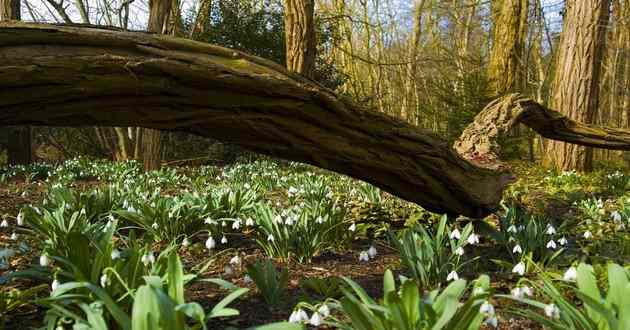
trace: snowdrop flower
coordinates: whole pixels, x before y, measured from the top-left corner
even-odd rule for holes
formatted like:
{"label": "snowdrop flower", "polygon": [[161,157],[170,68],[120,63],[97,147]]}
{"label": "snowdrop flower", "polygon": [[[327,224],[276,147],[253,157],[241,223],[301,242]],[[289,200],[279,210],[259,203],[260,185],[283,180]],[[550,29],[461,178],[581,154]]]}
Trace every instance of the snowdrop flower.
{"label": "snowdrop flower", "polygon": [[106,287],[109,283],[109,279],[107,275],[107,274],[104,273],[101,277],[100,280],[101,287]]}
{"label": "snowdrop flower", "polygon": [[214,239],[211,236],[206,240],[205,245],[208,250],[211,250],[215,248],[216,247],[216,243]]}
{"label": "snowdrop flower", "polygon": [[560,316],[560,311],[558,307],[554,304],[549,304],[544,307],[544,309],[545,315],[549,317],[554,319],[558,319]]}
{"label": "snowdrop flower", "polygon": [[548,235],[552,235],[556,234],[556,230],[553,225],[549,225],[547,228],[546,232]]}
{"label": "snowdrop flower", "polygon": [[295,189],[297,188],[291,186],[288,190],[288,195],[290,196],[294,195],[298,193],[298,189]]}
{"label": "snowdrop flower", "polygon": [[473,233],[468,237],[467,242],[472,245],[480,243],[479,242],[479,236],[474,233]]}
{"label": "snowdrop flower", "polygon": [[480,313],[482,313],[488,315],[494,315],[495,313],[495,311],[494,306],[487,301],[485,301],[480,307]]}
{"label": "snowdrop flower", "polygon": [[323,304],[318,308],[317,312],[323,316],[324,318],[330,315],[330,311],[329,307],[325,304]]}
{"label": "snowdrop flower", "polygon": [[564,246],[565,245],[569,242],[567,240],[564,236],[560,239],[558,240],[560,241],[558,241],[560,245]]}
{"label": "snowdrop flower", "polygon": [[563,280],[572,282],[576,281],[577,277],[577,271],[575,267],[571,267],[567,269],[563,276]]}
{"label": "snowdrop flower", "polygon": [[252,278],[248,275],[247,274],[243,277],[243,281],[245,284],[249,284],[253,282]]}
{"label": "snowdrop flower", "polygon": [[616,210],[611,213],[611,218],[612,218],[614,222],[621,222],[622,218],[621,214]]}
{"label": "snowdrop flower", "polygon": [[229,263],[232,265],[239,265],[241,262],[241,260],[239,256],[237,255],[232,258],[231,259]]}
{"label": "snowdrop flower", "polygon": [[182,246],[183,248],[187,248],[190,244],[190,242],[188,238],[186,237],[185,237],[182,242]]}
{"label": "snowdrop flower", "polygon": [[120,258],[121,254],[121,253],[118,249],[114,249],[111,253],[111,258],[112,260],[116,260],[116,259]]}
{"label": "snowdrop flower", "polygon": [[359,257],[359,261],[363,261],[368,262],[369,260],[369,256],[367,251],[361,251]]}
{"label": "snowdrop flower", "polygon": [[589,239],[592,238],[592,234],[591,232],[587,230],[583,235],[583,236],[585,239]]}
{"label": "snowdrop flower", "polygon": [[216,225],[217,223],[216,221],[209,217],[207,217],[204,221],[205,224]]}
{"label": "snowdrop flower", "polygon": [[228,241],[225,235],[223,235],[221,240],[221,244],[227,244]]}
{"label": "snowdrop flower", "polygon": [[233,273],[233,271],[232,267],[228,266],[225,266],[224,269],[224,275],[227,276],[231,276]]}
{"label": "snowdrop flower", "polygon": [[461,234],[458,229],[456,229],[450,233],[449,237],[452,239],[459,239],[461,238]]}
{"label": "snowdrop flower", "polygon": [[521,299],[525,297],[526,296],[531,296],[533,295],[533,291],[530,287],[526,286],[522,286],[524,287],[517,287],[511,290],[511,295],[516,298],[519,299]]}
{"label": "snowdrop flower", "polygon": [[23,226],[24,224],[24,215],[21,210],[18,214],[17,219],[17,225],[19,226]]}
{"label": "snowdrop flower", "polygon": [[224,227],[228,224],[227,223],[225,220],[221,222],[221,226]]}
{"label": "snowdrop flower", "polygon": [[309,322],[311,325],[316,327],[320,325],[323,321],[323,319],[319,312],[315,312],[311,317],[309,321]]}
{"label": "snowdrop flower", "polygon": [[267,241],[270,242],[274,242],[274,240],[275,240],[273,235],[271,234],[269,234],[267,238]]}
{"label": "snowdrop flower", "polygon": [[18,236],[14,231],[10,237],[11,240],[17,240],[18,238]]}
{"label": "snowdrop flower", "polygon": [[5,219],[0,223],[0,227],[3,228],[7,228],[9,225],[7,220]]}
{"label": "snowdrop flower", "polygon": [[518,245],[517,243],[516,247],[515,245],[512,251],[513,254],[518,254],[522,253],[522,249],[519,243]]}
{"label": "snowdrop flower", "polygon": [[367,251],[369,258],[373,258],[377,255],[377,251],[375,247],[374,246],[370,246],[370,247]]}
{"label": "snowdrop flower", "polygon": [[448,274],[446,280],[449,281],[453,280],[455,281],[459,279],[459,277],[456,271],[453,270],[453,271]]}
{"label": "snowdrop flower", "polygon": [[350,227],[348,229],[353,232],[356,230],[356,226],[355,223],[352,223]]}
{"label": "snowdrop flower", "polygon": [[305,322],[309,321],[309,318],[306,312],[300,308],[292,313],[289,319],[289,322],[292,323],[296,323]]}
{"label": "snowdrop flower", "polygon": [[239,219],[237,219],[237,220],[233,222],[232,227],[233,230],[237,230],[239,229],[241,224],[241,220]]}
{"label": "snowdrop flower", "polygon": [[59,286],[60,286],[60,282],[56,279],[52,282],[51,287],[52,291],[56,291]]}
{"label": "snowdrop flower", "polygon": [[39,259],[39,262],[42,267],[47,267],[49,265],[50,261],[47,255],[46,254],[42,254]]}
{"label": "snowdrop flower", "polygon": [[288,216],[285,221],[285,224],[289,226],[293,225],[293,218],[290,216]]}
{"label": "snowdrop flower", "polygon": [[160,227],[159,226],[156,222],[154,222],[151,227],[156,230]]}
{"label": "snowdrop flower", "polygon": [[324,219],[320,216],[319,215],[315,221],[315,222],[319,224],[323,224],[324,223]]}
{"label": "snowdrop flower", "polygon": [[555,249],[557,246],[554,240],[550,240],[547,244],[546,247],[550,249]]}
{"label": "snowdrop flower", "polygon": [[516,273],[520,275],[521,276],[523,276],[525,273],[526,268],[524,263],[522,262],[518,262],[520,263],[516,264],[512,270],[513,273]]}
{"label": "snowdrop flower", "polygon": [[498,327],[498,320],[496,316],[492,316],[488,318],[483,322],[487,325],[491,326],[495,328]]}
{"label": "snowdrop flower", "polygon": [[145,266],[148,266],[150,264],[155,262],[155,257],[153,253],[154,252],[147,252],[146,254],[142,256],[141,261]]}
{"label": "snowdrop flower", "polygon": [[250,226],[250,227],[255,225],[254,220],[252,218],[248,218],[246,221],[246,226]]}
{"label": "snowdrop flower", "polygon": [[516,229],[515,225],[511,225],[507,230],[507,232],[513,233],[517,233],[517,227]]}
{"label": "snowdrop flower", "polygon": [[455,251],[455,255],[456,254],[460,256],[464,255],[464,249],[462,247],[458,247]]}

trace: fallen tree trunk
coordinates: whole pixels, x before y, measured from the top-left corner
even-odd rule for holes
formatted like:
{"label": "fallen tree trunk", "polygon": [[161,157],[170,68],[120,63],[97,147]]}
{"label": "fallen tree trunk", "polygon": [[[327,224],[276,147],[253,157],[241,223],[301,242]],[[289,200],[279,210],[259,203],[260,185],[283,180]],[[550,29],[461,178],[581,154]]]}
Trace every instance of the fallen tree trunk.
{"label": "fallen tree trunk", "polygon": [[[289,72],[278,64],[233,50],[183,39],[138,32],[124,32],[84,26],[80,27],[4,22],[0,24],[0,125],[89,126],[139,126],[164,130],[183,131],[232,143],[256,152],[290,160],[307,163],[367,181],[393,194],[436,212],[480,218],[497,209],[505,187],[515,178],[508,167],[501,164],[490,146],[485,154],[466,143],[466,131],[457,148],[463,157],[439,137],[394,118],[364,108],[303,77]],[[521,111],[518,119],[505,121],[497,132],[519,120],[546,132],[557,127],[538,122],[539,115],[527,115],[528,111]],[[584,132],[569,129],[549,136],[591,143],[599,141],[602,132],[589,132],[589,138],[574,138]],[[623,138],[605,145],[614,149],[626,149],[628,143]],[[494,113],[499,104],[492,104],[477,119],[476,125],[483,126],[484,113]],[[481,130],[470,130],[468,139],[484,141]],[[512,103],[523,109],[524,101],[513,97]]]}

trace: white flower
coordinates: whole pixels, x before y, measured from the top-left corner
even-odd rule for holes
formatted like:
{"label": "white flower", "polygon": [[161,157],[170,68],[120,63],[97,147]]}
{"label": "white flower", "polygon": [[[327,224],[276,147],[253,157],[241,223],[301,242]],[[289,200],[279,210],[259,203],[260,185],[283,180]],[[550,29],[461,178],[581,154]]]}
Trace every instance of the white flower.
{"label": "white flower", "polygon": [[317,312],[323,316],[324,318],[330,315],[330,311],[329,307],[325,304],[323,304],[318,308]]}
{"label": "white flower", "polygon": [[280,224],[284,221],[282,221],[282,217],[280,215],[276,215],[273,220],[276,223]]}
{"label": "white flower", "polygon": [[558,307],[554,304],[549,304],[544,307],[545,316],[546,315],[551,318],[556,319],[558,319],[560,316],[560,311]]}
{"label": "white flower", "polygon": [[318,216],[316,220],[316,223],[321,224],[325,223],[324,222],[324,219],[320,216]]}
{"label": "white flower", "polygon": [[612,218],[614,222],[620,222],[622,219],[622,217],[620,213],[616,210],[611,213],[611,218]]}
{"label": "white flower", "polygon": [[550,249],[555,249],[557,246],[554,240],[550,240],[547,244],[546,247]]}
{"label": "white flower", "polygon": [[480,307],[480,313],[486,314],[489,315],[493,315],[495,314],[495,310],[492,304],[491,304],[487,301],[485,301]]}
{"label": "white flower", "polygon": [[518,245],[517,243],[516,247],[515,245],[512,251],[513,254],[518,254],[522,253],[522,249],[519,243]]}
{"label": "white flower", "polygon": [[213,249],[216,247],[216,243],[214,239],[210,236],[209,236],[205,243],[205,245],[208,250],[212,250]]}
{"label": "white flower", "polygon": [[231,259],[229,263],[232,265],[239,265],[241,262],[241,260],[239,256],[237,255],[232,258]]}
{"label": "white flower", "polygon": [[356,230],[356,226],[355,223],[352,223],[350,227],[348,229],[353,232]]}
{"label": "white flower", "polygon": [[101,287],[105,287],[109,284],[109,280],[107,274],[104,273],[101,277],[100,280]]}
{"label": "white flower", "polygon": [[10,237],[11,240],[17,240],[18,238],[18,236],[14,231]]}
{"label": "white flower", "polygon": [[5,228],[9,226],[8,221],[5,219],[0,223],[0,227]]}
{"label": "white flower", "polygon": [[560,238],[558,242],[559,242],[559,244],[563,246],[567,244],[568,243],[567,239],[563,236],[564,237]]}
{"label": "white flower", "polygon": [[17,219],[17,225],[19,226],[23,226],[24,224],[24,215],[21,210],[18,214]]}
{"label": "white flower", "polygon": [[298,193],[298,189],[295,189],[297,188],[291,186],[288,190],[288,195],[290,196],[294,195]]}
{"label": "white flower", "polygon": [[522,262],[518,262],[520,263],[516,264],[512,270],[513,273],[516,273],[520,275],[521,276],[523,276],[525,272],[526,268],[524,263]]}
{"label": "white flower", "polygon": [[154,252],[147,252],[146,254],[142,256],[141,261],[145,266],[147,266],[151,263],[154,263],[155,261],[155,257],[153,253]]}
{"label": "white flower", "polygon": [[240,227],[241,221],[242,220],[238,219],[237,220],[233,222],[232,227],[233,230],[238,230]]}
{"label": "white flower", "polygon": [[507,230],[507,232],[516,233],[517,233],[517,227],[516,229],[515,225],[511,225]]}
{"label": "white flower", "polygon": [[285,224],[289,226],[293,225],[293,218],[290,216],[288,216],[285,221]]}
{"label": "white flower", "polygon": [[464,255],[464,251],[463,247],[459,247],[455,250],[455,254],[456,254],[460,256]]}
{"label": "white flower", "polygon": [[553,225],[549,225],[547,228],[546,232],[548,235],[552,235],[556,234],[556,230]]}
{"label": "white flower", "polygon": [[448,274],[446,280],[448,281],[455,280],[455,281],[459,279],[459,276],[456,271],[453,270],[453,271]]}
{"label": "white flower", "polygon": [[52,282],[51,287],[52,291],[58,290],[56,289],[60,286],[60,282],[56,279]]}
{"label": "white flower", "polygon": [[583,235],[584,238],[586,239],[590,239],[592,237],[592,233],[591,232],[587,230]]}
{"label": "white flower", "polygon": [[305,322],[309,321],[309,318],[306,312],[300,308],[292,313],[289,319],[289,322],[292,323],[296,323]]}
{"label": "white flower", "polygon": [[245,284],[249,284],[253,282],[252,278],[248,275],[247,274],[243,277],[243,281]]}
{"label": "white flower", "polygon": [[473,233],[468,237],[467,242],[472,245],[480,243],[479,242],[479,236],[474,233]]}
{"label": "white flower", "polygon": [[367,251],[369,258],[373,258],[376,257],[377,253],[377,251],[375,247],[374,246],[370,246],[370,247]]}
{"label": "white flower", "polygon": [[565,273],[564,272],[563,279],[566,281],[570,281],[572,282],[576,280],[577,278],[577,271],[575,267],[569,267]]}
{"label": "white flower", "polygon": [[252,218],[248,218],[246,221],[246,226],[254,226],[255,224],[253,219]]}
{"label": "white flower", "polygon": [[311,325],[316,327],[320,325],[323,321],[323,319],[321,315],[317,312],[315,312],[311,317],[309,321],[309,322]]}
{"label": "white flower", "polygon": [[473,297],[474,296],[484,294],[485,292],[484,288],[479,286],[480,287],[475,287],[472,292]]}
{"label": "white flower", "polygon": [[495,328],[498,326],[498,320],[496,316],[492,316],[488,318],[483,322],[487,325],[491,326]]}
{"label": "white flower", "polygon": [[275,240],[273,235],[271,234],[269,234],[267,238],[267,241],[271,242],[275,242],[273,241]]}
{"label": "white flower", "polygon": [[187,237],[183,239],[182,243],[182,247],[186,248],[187,247],[190,245],[190,242],[188,238]]}
{"label": "white flower", "polygon": [[227,276],[231,276],[233,273],[233,268],[228,265],[227,264],[224,268],[224,275]]}
{"label": "white flower", "polygon": [[227,244],[228,241],[225,235],[223,235],[221,240],[221,244]]}
{"label": "white flower", "polygon": [[151,227],[156,230],[160,227],[159,226],[156,222],[154,222]]}
{"label": "white flower", "polygon": [[461,238],[461,234],[458,229],[456,229],[450,233],[449,237],[452,239],[459,239]]}
{"label": "white flower", "polygon": [[111,258],[112,260],[116,260],[116,259],[120,258],[121,254],[121,253],[118,249],[114,249],[111,253]]}
{"label": "white flower", "polygon": [[216,221],[209,217],[207,217],[204,221],[205,224],[216,225],[217,223]]}
{"label": "white flower", "polygon": [[39,261],[40,265],[43,267],[47,267],[49,265],[50,261],[47,255],[45,254],[44,254],[40,256]]}
{"label": "white flower", "polygon": [[359,257],[359,261],[363,261],[368,262],[369,260],[369,255],[367,251],[361,251]]}
{"label": "white flower", "polygon": [[533,295],[533,291],[530,287],[526,286],[522,286],[524,287],[517,287],[511,290],[511,295],[516,298],[519,299],[521,299],[526,296],[531,296]]}

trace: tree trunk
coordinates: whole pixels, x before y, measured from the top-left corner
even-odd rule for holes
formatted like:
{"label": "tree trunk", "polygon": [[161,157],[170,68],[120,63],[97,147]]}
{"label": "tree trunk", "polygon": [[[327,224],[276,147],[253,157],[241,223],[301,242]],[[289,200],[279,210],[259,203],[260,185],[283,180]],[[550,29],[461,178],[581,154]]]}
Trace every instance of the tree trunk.
{"label": "tree trunk", "polygon": [[208,31],[210,24],[210,12],[212,8],[212,0],[200,0],[199,7],[193,24],[189,35],[190,39],[197,40],[205,33]]}
{"label": "tree trunk", "polygon": [[308,77],[312,78],[315,70],[316,48],[314,17],[314,0],[284,0],[284,18],[286,45],[286,64],[288,69]]}
{"label": "tree trunk", "polygon": [[160,35],[116,31],[85,27],[73,27],[3,21],[0,25],[0,125],[85,126],[139,126],[156,129],[186,132],[235,144],[253,151],[285,159],[306,163],[348,175],[371,183],[395,195],[421,205],[430,211],[481,217],[497,209],[504,189],[514,178],[510,169],[495,156],[494,138],[520,121],[549,138],[610,149],[630,150],[630,130],[600,128],[575,122],[534,102],[512,95],[491,104],[476,117],[474,124],[465,131],[457,145],[458,153],[442,139],[398,119],[359,106],[312,81],[289,71],[276,63],[222,47]]}
{"label": "tree trunk", "polygon": [[[8,161],[9,165],[21,165],[30,164],[32,161],[32,129],[29,127],[12,127],[6,128],[8,131],[8,147],[7,151]],[[9,20],[21,20],[21,15],[20,0],[0,0],[0,21]]]}
{"label": "tree trunk", "polygon": [[[609,0],[573,0],[567,1],[564,21],[564,25],[558,52],[558,58],[553,85],[553,96],[550,103],[552,108],[562,110],[571,119],[588,124],[593,123],[599,102],[599,87],[602,56],[605,48],[605,31],[608,20],[610,5]],[[593,154],[592,149],[560,142],[550,141],[545,152],[545,164],[560,170],[569,170],[588,171],[592,169]]]}
{"label": "tree trunk", "polygon": [[527,34],[528,0],[500,0],[498,1],[493,1],[492,8],[494,20],[492,48],[488,68],[488,74],[493,94],[497,96],[522,90],[523,59],[525,40]]}

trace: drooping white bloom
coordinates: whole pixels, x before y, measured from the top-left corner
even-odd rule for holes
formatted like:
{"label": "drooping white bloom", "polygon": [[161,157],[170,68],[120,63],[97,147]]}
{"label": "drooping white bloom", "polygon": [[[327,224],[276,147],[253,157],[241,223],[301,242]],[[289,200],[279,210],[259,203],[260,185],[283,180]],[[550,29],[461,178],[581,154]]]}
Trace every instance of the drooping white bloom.
{"label": "drooping white bloom", "polygon": [[241,220],[239,219],[237,219],[237,220],[233,222],[232,227],[233,230],[237,230],[239,229],[241,224]]}
{"label": "drooping white bloom", "polygon": [[299,192],[296,188],[291,186],[288,190],[288,195],[291,196],[297,194]]}
{"label": "drooping white bloom", "polygon": [[214,239],[210,236],[209,236],[205,243],[205,245],[208,250],[212,250],[213,249],[216,247],[216,243]]}
{"label": "drooping white bloom", "polygon": [[479,242],[479,236],[474,233],[473,233],[468,237],[467,242],[472,245],[480,243]]}
{"label": "drooping white bloom", "polygon": [[50,261],[47,255],[46,254],[42,254],[39,259],[39,262],[42,267],[47,267],[49,265]]}
{"label": "drooping white bloom", "polygon": [[329,307],[325,304],[323,304],[318,308],[317,312],[323,316],[324,318],[330,315],[330,311]]}
{"label": "drooping white bloom", "polygon": [[293,218],[290,216],[288,216],[285,221],[285,224],[289,226],[292,226],[294,222]]}
{"label": "drooping white bloom", "polygon": [[228,241],[225,235],[223,235],[221,240],[221,244],[227,244]]}
{"label": "drooping white bloom", "polygon": [[350,227],[348,229],[353,232],[356,230],[356,226],[355,223],[352,223]]}
{"label": "drooping white bloom", "polygon": [[563,279],[566,281],[572,281],[570,282],[576,281],[577,277],[577,269],[574,267],[569,267],[565,273],[564,272]]}
{"label": "drooping white bloom", "polygon": [[560,311],[558,307],[554,304],[553,303],[545,306],[544,309],[545,315],[549,317],[554,319],[558,319],[560,316]]}
{"label": "drooping white bloom", "polygon": [[508,227],[507,232],[513,233],[517,233],[517,227],[516,229],[515,225],[510,225],[512,226]]}
{"label": "drooping white bloom", "polygon": [[498,320],[496,316],[492,316],[490,317],[489,317],[483,322],[487,325],[491,326],[495,328],[498,327]]}
{"label": "drooping white bloom", "polygon": [[522,286],[524,287],[517,287],[511,290],[511,295],[516,298],[519,299],[521,299],[525,297],[526,296],[531,296],[533,295],[533,291],[530,287],[526,286]]}
{"label": "drooping white bloom", "polygon": [[612,212],[611,215],[612,220],[616,223],[619,222],[621,222],[622,218],[621,214],[616,210]]}
{"label": "drooping white bloom", "polygon": [[455,270],[452,270],[447,276],[446,280],[449,281],[455,281],[459,279],[459,276]]}
{"label": "drooping white bloom", "polygon": [[150,264],[155,262],[155,257],[153,253],[154,252],[147,252],[146,254],[142,256],[141,261],[145,266],[148,266]]}
{"label": "drooping white bloom", "polygon": [[109,280],[107,274],[104,273],[101,277],[100,280],[101,287],[105,287],[109,284]]}
{"label": "drooping white bloom", "polygon": [[549,225],[547,228],[546,232],[548,235],[552,235],[556,234],[556,230],[554,226],[553,225]]}
{"label": "drooping white bloom", "polygon": [[377,255],[377,251],[375,247],[374,246],[370,246],[370,247],[367,251],[369,258],[373,258]]}
{"label": "drooping white bloom", "polygon": [[227,276],[231,276],[233,273],[233,268],[228,265],[227,264],[224,268],[224,275]]}
{"label": "drooping white bloom", "polygon": [[247,218],[246,222],[246,226],[254,226],[255,224],[254,220],[250,217],[251,218]]}
{"label": "drooping white bloom", "polygon": [[522,249],[519,243],[518,245],[517,243],[516,247],[515,245],[512,251],[513,254],[518,254],[522,253]]}
{"label": "drooping white bloom", "polygon": [[487,301],[485,301],[480,307],[480,313],[482,313],[488,315],[493,315],[495,314],[495,310],[494,306]]}
{"label": "drooping white bloom", "polygon": [[151,227],[155,230],[157,230],[159,227],[160,226],[156,223],[158,222],[154,222]]}
{"label": "drooping white bloom", "polygon": [[217,223],[218,222],[213,219],[209,217],[207,217],[204,221],[205,224],[216,225]]}
{"label": "drooping white bloom", "polygon": [[559,242],[559,244],[563,246],[567,244],[568,243],[567,239],[563,236],[564,237],[560,238],[558,242]]}
{"label": "drooping white bloom", "polygon": [[182,243],[182,247],[187,248],[190,244],[190,242],[188,238],[187,237],[183,239]]}
{"label": "drooping white bloom", "polygon": [[591,232],[587,230],[583,235],[583,236],[585,239],[589,239],[592,238],[592,234]]}
{"label": "drooping white bloom", "polygon": [[522,262],[518,262],[520,263],[516,264],[512,270],[513,273],[516,273],[522,276],[525,274],[526,267],[524,263]]}
{"label": "drooping white bloom", "polygon": [[449,237],[452,239],[459,239],[461,238],[461,234],[459,230],[457,229],[456,229],[450,233]]}
{"label": "drooping white bloom", "polygon": [[7,220],[5,219],[1,222],[0,223],[0,227],[3,228],[7,228],[9,225]]}
{"label": "drooping white bloom", "polygon": [[455,250],[455,254],[460,256],[464,255],[464,251],[463,247],[459,247]]}
{"label": "drooping white bloom", "polygon": [[60,282],[56,279],[52,282],[51,287],[52,291],[54,291],[60,286]]}
{"label": "drooping white bloom", "polygon": [[248,275],[247,274],[243,277],[243,281],[245,284],[249,284],[253,282],[252,278]]}
{"label": "drooping white bloom", "polygon": [[233,257],[232,257],[230,261],[228,262],[232,265],[239,265],[241,262],[241,260],[239,256],[237,255]]}
{"label": "drooping white bloom", "polygon": [[18,214],[17,219],[17,225],[19,226],[23,226],[24,224],[24,215],[21,210]]}
{"label": "drooping white bloom", "polygon": [[271,234],[269,234],[267,238],[267,241],[271,242],[275,242],[273,241],[275,240],[273,235]]}
{"label": "drooping white bloom", "polygon": [[18,236],[14,231],[10,237],[11,240],[17,240],[18,238]]}
{"label": "drooping white bloom", "polygon": [[118,249],[114,249],[111,253],[111,258],[112,260],[116,260],[116,259],[120,258],[121,254],[121,253]]}
{"label": "drooping white bloom", "polygon": [[370,258],[369,259],[369,255],[367,251],[361,251],[359,257],[359,261],[363,261],[368,262]]}
{"label": "drooping white bloom", "polygon": [[300,309],[293,311],[289,319],[290,324],[291,323],[295,323],[308,322],[310,319],[305,311],[300,308]]}
{"label": "drooping white bloom", "polygon": [[325,223],[324,222],[324,219],[320,216],[318,216],[316,220],[316,223],[321,224]]}
{"label": "drooping white bloom", "polygon": [[551,249],[555,249],[557,246],[554,240],[550,240],[546,245],[547,248]]}
{"label": "drooping white bloom", "polygon": [[323,319],[319,312],[314,312],[316,313],[313,313],[309,321],[309,322],[311,325],[316,327],[320,325],[323,321]]}

